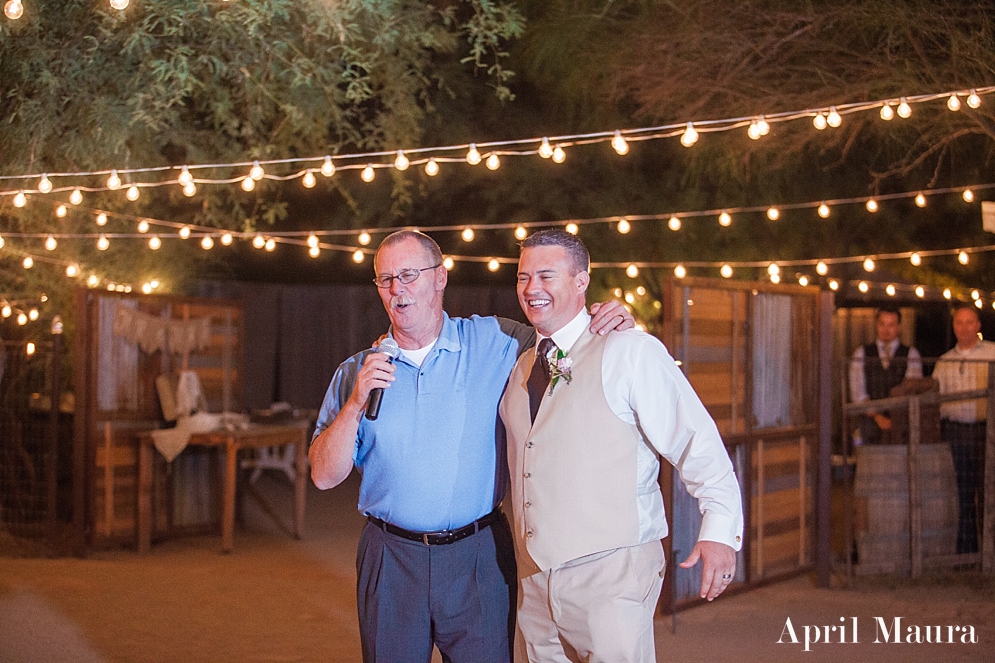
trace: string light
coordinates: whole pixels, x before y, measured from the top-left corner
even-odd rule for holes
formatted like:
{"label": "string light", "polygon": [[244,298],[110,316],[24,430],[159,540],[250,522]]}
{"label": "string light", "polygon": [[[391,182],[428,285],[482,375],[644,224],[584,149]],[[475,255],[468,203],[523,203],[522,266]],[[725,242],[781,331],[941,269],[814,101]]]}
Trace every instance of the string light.
{"label": "string light", "polygon": [[548,138],[543,137],[539,146],[538,151],[539,156],[545,159],[549,159],[553,155],[553,150],[549,142]]}
{"label": "string light", "polygon": [[394,166],[397,170],[401,171],[405,171],[409,167],[410,163],[409,159],[404,154],[403,150],[397,150],[396,157],[394,161]]}
{"label": "string light", "polygon": [[253,239],[252,242],[253,247],[257,249],[263,249],[267,240],[260,234],[256,234]]}
{"label": "string light", "polygon": [[830,106],[829,112],[827,116],[826,121],[829,126],[833,128],[838,128],[841,124],[842,119],[835,106]]}
{"label": "string light", "polygon": [[97,246],[98,250],[102,251],[106,251],[109,247],[110,243],[106,235],[102,234],[98,237]]}
{"label": "string light", "polygon": [[180,238],[185,240],[189,238],[191,234],[191,227],[184,225],[179,229],[178,234]]}
{"label": "string light", "polygon": [[265,242],[264,249],[268,252],[273,252],[276,247],[276,241],[272,238],[268,238]]}
{"label": "string light", "polygon": [[430,158],[426,164],[424,169],[426,174],[431,177],[433,177],[439,174],[440,168],[438,164],[434,158]]}
{"label": "string light", "polygon": [[461,234],[461,237],[464,242],[469,242],[473,241],[475,234],[473,229],[469,227],[465,227]]}
{"label": "string light", "polygon": [[488,270],[492,272],[497,272],[500,267],[500,262],[496,259],[491,258],[488,262]]}
{"label": "string light", "polygon": [[776,263],[770,263],[767,268],[767,275],[772,276],[779,275],[781,271],[779,265]]}
{"label": "string light", "polygon": [[471,142],[468,152],[466,156],[466,160],[468,164],[473,165],[479,164],[481,160],[481,156],[475,144]]}
{"label": "string light", "polygon": [[869,291],[869,286],[867,282],[865,281],[861,281],[858,285],[858,289],[861,293],[865,294]]}
{"label": "string light", "polygon": [[70,195],[70,202],[74,205],[78,205],[82,202],[83,198],[81,190],[79,188],[75,188]]}
{"label": "string light", "polygon": [[960,251],[958,255],[958,262],[962,265],[967,265],[970,259],[968,253],[964,251]]}
{"label": "string light", "polygon": [[321,174],[325,177],[330,177],[335,174],[336,168],[330,156],[325,156],[324,160],[320,169]]}
{"label": "string light", "polygon": [[829,217],[831,213],[829,206],[822,202],[818,208],[817,212],[820,217],[824,219]]}
{"label": "string light", "polygon": [[56,209],[56,215],[58,218],[62,218],[66,217],[68,213],[68,209],[64,204],[60,204]]}
{"label": "string light", "polygon": [[626,267],[625,274],[630,278],[636,278],[639,274],[639,268],[634,264],[630,264]]}
{"label": "string light", "polygon": [[921,285],[917,285],[915,288],[915,295],[919,298],[923,298],[925,295],[925,288]]}
{"label": "string light", "polygon": [[353,262],[358,264],[363,262],[365,258],[365,254],[360,250],[356,250],[352,256]]}
{"label": "string light", "polygon": [[878,211],[879,207],[878,203],[875,199],[871,198],[866,201],[865,206],[868,212],[874,213]]}
{"label": "string light", "polygon": [[153,250],[158,250],[162,244],[161,240],[158,235],[154,235],[149,239],[148,244],[149,248]]}
{"label": "string light", "polygon": [[899,105],[897,109],[897,113],[900,118],[906,119],[910,117],[912,113],[912,109],[910,105],[905,97],[901,97]]}
{"label": "string light", "polygon": [[95,222],[97,226],[105,226],[108,220],[108,217],[106,213],[100,212],[95,218]]}
{"label": "string light", "polygon": [[132,184],[126,191],[126,198],[130,201],[135,202],[140,196],[140,190],[136,185]]}
{"label": "string light", "polygon": [[47,176],[47,174],[43,174],[41,179],[37,187],[39,192],[43,194],[47,194],[51,192],[53,188],[53,184],[52,183]]}
{"label": "string light", "polygon": [[952,296],[951,290],[949,288],[945,288],[942,293],[943,297],[948,300],[950,300]]}
{"label": "string light", "polygon": [[914,201],[917,206],[921,208],[926,206],[927,202],[926,198],[923,193],[919,192],[915,197]]}
{"label": "string light", "polygon": [[615,131],[611,143],[612,148],[620,155],[624,155],[628,153],[629,149],[629,145],[623,136],[622,136],[620,131]]}
{"label": "string light", "polygon": [[67,277],[74,278],[79,275],[79,266],[74,263],[66,266],[66,273]]}
{"label": "string light", "polygon": [[807,275],[802,274],[798,276],[798,281],[800,286],[805,287],[809,285],[809,279]]}
{"label": "string light", "polygon": [[138,223],[137,229],[139,233],[147,233],[150,227],[148,220],[143,219]]}
{"label": "string light", "polygon": [[209,250],[213,248],[214,242],[211,236],[207,235],[202,238],[200,244],[203,250]]}
{"label": "string light", "polygon": [[34,259],[30,256],[26,256],[22,261],[22,265],[24,269],[31,269],[34,264]]}
{"label": "string light", "polygon": [[775,207],[771,207],[767,210],[766,214],[769,220],[774,221],[778,220],[780,215],[779,210]]}
{"label": "string light", "polygon": [[564,149],[558,144],[552,151],[552,161],[558,164],[562,164],[565,160],[566,156]]}
{"label": "string light", "polygon": [[828,284],[831,290],[836,291],[839,289],[839,283],[836,279],[833,279],[829,280]]}
{"label": "string light", "polygon": [[221,235],[220,240],[222,245],[226,246],[230,246],[233,242],[233,236],[231,232],[226,232]]}
{"label": "string light", "polygon": [[981,296],[979,291],[975,289],[971,291],[971,295],[972,299],[977,300],[979,300]]}
{"label": "string light", "polygon": [[106,184],[107,188],[111,190],[117,190],[122,186],[122,182],[119,175],[117,170],[112,170]]}
{"label": "string light", "polygon": [[22,208],[26,205],[27,199],[26,195],[20,191],[13,197],[13,205],[18,208]]}
{"label": "string light", "polygon": [[956,94],[952,94],[949,98],[947,102],[947,106],[949,110],[955,112],[960,110],[961,106],[961,102]]}
{"label": "string light", "polygon": [[636,287],[636,294],[641,297],[646,295],[647,289],[643,286],[641,285]]}
{"label": "string light", "polygon": [[827,126],[827,120],[825,114],[820,111],[814,116],[813,120],[813,124],[816,129],[820,131],[824,130]]}
{"label": "string light", "polygon": [[364,231],[358,236],[358,240],[360,244],[364,246],[369,245],[372,239],[370,234]]}
{"label": "string light", "polygon": [[455,266],[455,262],[452,257],[446,256],[443,261],[443,265],[447,271],[451,271]]}
{"label": "string light", "polygon": [[867,272],[873,272],[876,266],[875,262],[872,258],[868,257],[863,262],[863,269]]}
{"label": "string light", "polygon": [[828,268],[827,264],[823,261],[819,261],[816,266],[816,272],[821,276],[825,276],[828,272]]}
{"label": "string light", "polygon": [[192,197],[196,195],[197,189],[195,183],[191,181],[184,185],[182,189],[184,195],[188,197]]}
{"label": "string light", "polygon": [[965,202],[969,203],[973,202],[975,197],[973,191],[970,189],[965,189],[962,194],[962,197]]}
{"label": "string light", "polygon": [[23,6],[21,0],[8,0],[4,6],[4,12],[7,17],[12,20],[18,20],[23,14]]}
{"label": "string light", "polygon": [[680,219],[676,216],[671,216],[668,222],[668,228],[672,231],[678,231],[682,227],[682,223]]}
{"label": "string light", "polygon": [[3,248],[5,244],[5,240],[3,238],[1,234],[0,237],[0,248]]}
{"label": "string light", "polygon": [[486,167],[492,171],[497,170],[500,166],[500,160],[499,156],[495,153],[491,153],[488,157],[485,163]]}
{"label": "string light", "polygon": [[12,309],[10,305],[5,304],[0,310],[0,317],[5,318],[9,318],[12,314]]}
{"label": "string light", "polygon": [[308,254],[311,258],[315,258],[319,257],[321,252],[320,248],[316,245],[308,248]]}
{"label": "string light", "polygon": [[18,314],[17,319],[16,317],[17,324],[22,326],[27,324],[28,320],[27,315],[22,312]]}
{"label": "string light", "polygon": [[181,169],[181,172],[177,180],[179,184],[183,185],[187,185],[193,181],[193,177],[189,171],[188,166],[184,165]]}
{"label": "string light", "polygon": [[913,252],[910,257],[910,261],[913,266],[920,266],[922,262],[921,255],[917,252]]}
{"label": "string light", "polygon": [[770,279],[771,283],[775,284],[779,284],[781,280],[781,275],[779,274],[772,274],[774,275],[770,275]]}
{"label": "string light", "polygon": [[719,224],[723,227],[729,227],[732,222],[732,217],[728,212],[724,211],[719,214]]}
{"label": "string light", "polygon": [[361,173],[361,178],[364,182],[368,183],[372,182],[375,178],[375,170],[372,165],[368,164]]}
{"label": "string light", "polygon": [[979,299],[980,300],[976,300],[975,303],[976,308],[980,309],[983,308],[983,302]]}
{"label": "string light", "polygon": [[260,181],[264,177],[265,173],[264,170],[258,161],[254,161],[252,166],[249,172],[249,177],[256,181]]}
{"label": "string light", "polygon": [[631,230],[631,225],[628,220],[624,218],[618,221],[617,227],[617,231],[621,234],[628,234]]}
{"label": "string light", "polygon": [[249,192],[254,191],[256,182],[251,176],[247,176],[241,179],[241,187],[244,191]]}
{"label": "string light", "polygon": [[577,235],[579,232],[579,225],[573,222],[569,222],[565,227],[565,231],[573,235]]}
{"label": "string light", "polygon": [[699,137],[698,133],[694,127],[692,122],[688,122],[685,130],[680,139],[681,144],[685,147],[690,147],[696,143]]}
{"label": "string light", "polygon": [[889,103],[885,103],[882,107],[880,113],[881,120],[890,121],[895,117],[894,111]]}
{"label": "string light", "polygon": [[54,251],[57,247],[58,244],[57,241],[53,235],[49,235],[46,239],[44,245],[46,250],[50,251]]}
{"label": "string light", "polygon": [[896,287],[892,284],[888,284],[885,289],[886,294],[891,297],[895,296],[896,292]]}
{"label": "string light", "polygon": [[302,185],[306,188],[313,188],[316,184],[316,179],[311,169],[307,170],[302,179]]}
{"label": "string light", "polygon": [[319,240],[317,236],[313,233],[308,236],[306,243],[307,246],[313,248],[319,246]]}
{"label": "string light", "polygon": [[130,4],[130,0],[110,0],[110,6],[114,9],[119,10],[123,10],[127,8]]}
{"label": "string light", "polygon": [[624,296],[624,300],[629,304],[631,304],[635,303],[635,296],[630,292],[625,292]]}
{"label": "string light", "polygon": [[971,89],[969,95],[967,99],[967,104],[970,108],[975,109],[979,108],[981,106],[982,102],[980,97],[975,89]]}
{"label": "string light", "polygon": [[520,225],[515,228],[514,233],[515,238],[519,240],[523,240],[527,237],[528,233],[527,229],[523,226]]}
{"label": "string light", "polygon": [[722,277],[727,279],[732,277],[734,272],[732,267],[727,264],[723,264],[720,269],[720,273]]}
{"label": "string light", "polygon": [[677,265],[674,269],[674,274],[676,278],[681,279],[685,278],[687,274],[686,268],[682,265]]}

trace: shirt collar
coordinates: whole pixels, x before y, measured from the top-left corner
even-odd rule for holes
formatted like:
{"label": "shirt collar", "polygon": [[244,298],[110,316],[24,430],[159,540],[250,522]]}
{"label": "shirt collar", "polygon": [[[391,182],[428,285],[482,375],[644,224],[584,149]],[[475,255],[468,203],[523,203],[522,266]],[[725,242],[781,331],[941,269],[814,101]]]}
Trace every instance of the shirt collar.
{"label": "shirt collar", "polygon": [[[591,318],[586,309],[582,308],[574,318],[564,326],[555,332],[550,337],[559,349],[564,352],[568,352],[589,326]],[[544,337],[537,332],[537,340],[536,347],[538,350],[538,344]]]}
{"label": "shirt collar", "polygon": [[[461,347],[457,326],[451,319],[445,311],[443,311],[443,322],[440,334],[435,343],[433,349],[455,351],[459,351]],[[388,335],[393,339],[393,329],[391,328]]]}
{"label": "shirt collar", "polygon": [[878,339],[877,344],[880,349],[889,349],[893,351],[898,349],[897,348],[900,344],[901,340],[897,338],[890,342],[885,342]]}

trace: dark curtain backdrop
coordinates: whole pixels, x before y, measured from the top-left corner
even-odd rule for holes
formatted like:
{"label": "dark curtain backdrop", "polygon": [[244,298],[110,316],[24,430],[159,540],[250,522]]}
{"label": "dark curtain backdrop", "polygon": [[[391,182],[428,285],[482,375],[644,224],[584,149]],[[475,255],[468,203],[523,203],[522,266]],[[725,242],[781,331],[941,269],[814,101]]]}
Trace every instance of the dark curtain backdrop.
{"label": "dark curtain backdrop", "polygon": [[[209,282],[199,285],[196,295],[240,300],[244,306],[243,408],[266,408],[275,402],[283,401],[296,408],[318,408],[334,372],[339,364],[354,353],[371,346],[376,339],[388,329],[389,321],[375,288],[371,285],[292,285],[237,282]],[[445,307],[450,316],[495,315],[525,321],[513,287],[469,286],[450,285],[446,290]]]}

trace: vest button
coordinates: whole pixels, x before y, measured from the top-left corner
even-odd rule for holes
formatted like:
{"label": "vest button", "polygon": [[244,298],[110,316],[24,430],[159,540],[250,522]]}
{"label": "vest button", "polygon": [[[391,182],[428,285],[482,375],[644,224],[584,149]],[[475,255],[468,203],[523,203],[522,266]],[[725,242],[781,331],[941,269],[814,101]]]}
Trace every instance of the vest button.
{"label": "vest button", "polygon": [[524,503],[524,507],[526,508],[530,508],[531,504],[531,502],[528,502],[528,501]]}
{"label": "vest button", "polygon": [[531,473],[529,472],[525,472],[524,474],[524,478],[529,478],[531,477]]}
{"label": "vest button", "polygon": [[526,532],[526,536],[530,538],[533,537],[533,532],[532,530],[529,530]]}
{"label": "vest button", "polygon": [[535,445],[534,444],[532,441],[528,441],[526,445],[527,448],[531,448]]}

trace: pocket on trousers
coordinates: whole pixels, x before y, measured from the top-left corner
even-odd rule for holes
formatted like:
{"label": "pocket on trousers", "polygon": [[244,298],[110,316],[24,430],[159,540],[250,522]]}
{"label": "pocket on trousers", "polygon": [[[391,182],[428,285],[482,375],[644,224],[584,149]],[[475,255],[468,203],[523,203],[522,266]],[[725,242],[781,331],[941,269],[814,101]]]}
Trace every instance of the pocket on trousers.
{"label": "pocket on trousers", "polygon": [[629,582],[626,583],[630,590],[626,597],[641,604],[646,602],[656,591],[657,583],[662,581],[666,566],[666,560],[660,541],[655,544],[644,544],[626,548]]}

